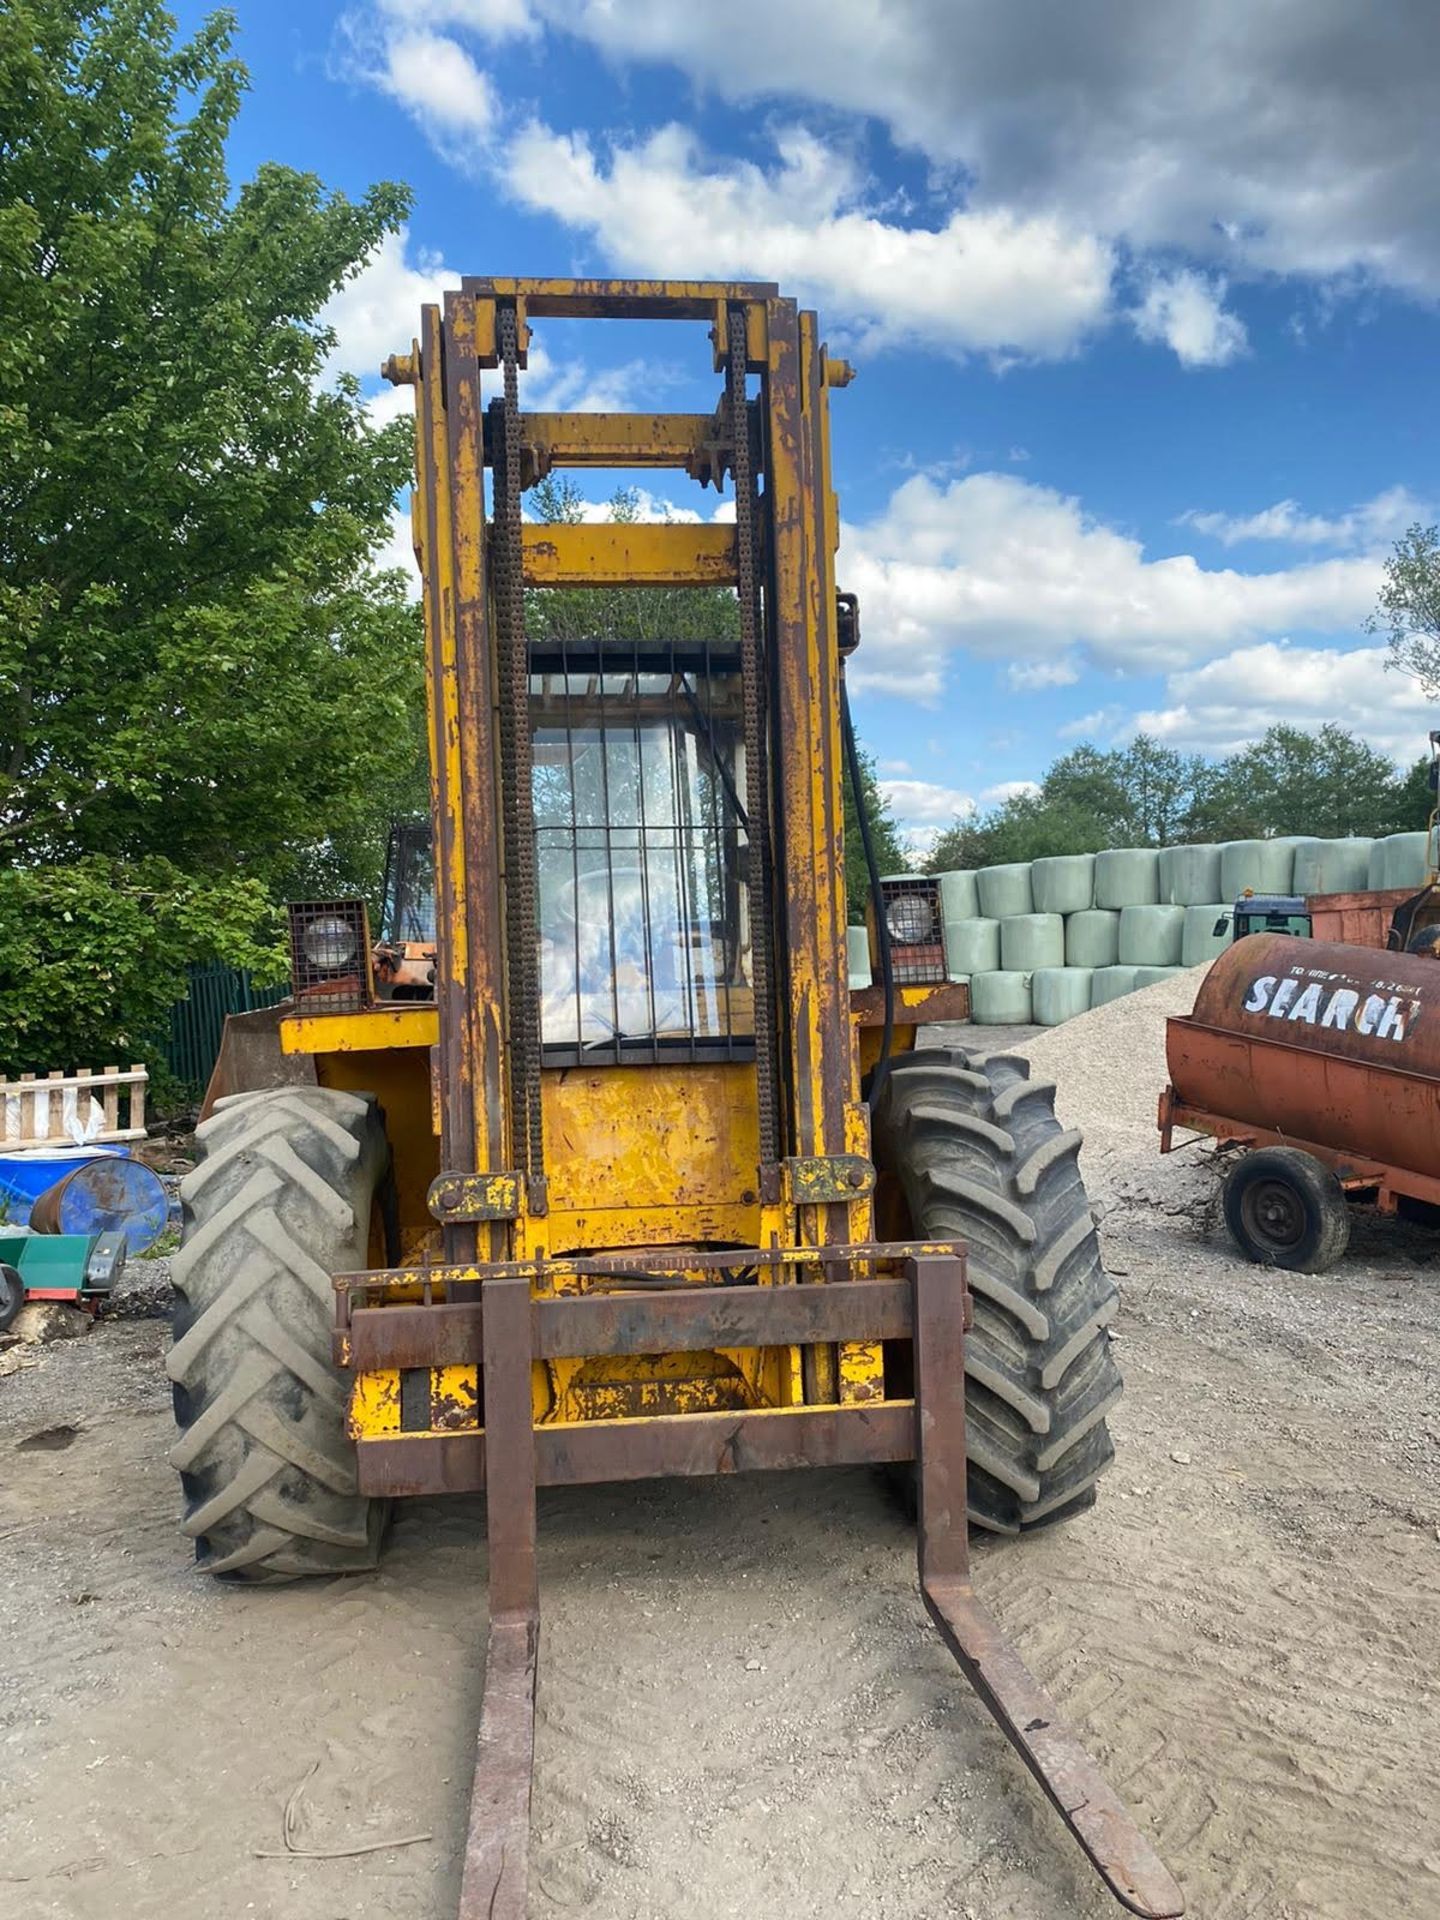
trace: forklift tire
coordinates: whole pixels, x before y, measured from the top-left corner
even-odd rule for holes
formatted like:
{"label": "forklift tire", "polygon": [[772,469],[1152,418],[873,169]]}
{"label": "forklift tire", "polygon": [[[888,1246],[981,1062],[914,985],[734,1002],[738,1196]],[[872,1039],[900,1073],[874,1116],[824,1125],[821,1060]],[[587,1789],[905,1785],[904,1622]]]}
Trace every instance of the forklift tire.
{"label": "forklift tire", "polygon": [[1243,1253],[1254,1263],[1296,1272],[1319,1274],[1333,1267],[1347,1250],[1351,1225],[1346,1194],[1334,1174],[1311,1155],[1289,1147],[1268,1147],[1246,1153],[1230,1170],[1223,1189],[1223,1208],[1226,1224]]}
{"label": "forklift tire", "polygon": [[1079,1134],[1062,1130],[1053,1115],[1053,1085],[1028,1079],[1029,1063],[1004,1054],[980,1060],[958,1049],[918,1049],[894,1059],[872,1117],[877,1167],[897,1178],[917,1238],[965,1241],[974,1322],[965,1343],[969,1519],[981,1528],[1012,1534],[1068,1516],[1094,1503],[1096,1482],[1114,1458],[1105,1420],[1123,1390],[1107,1334],[1118,1296],[1103,1267],[1078,1163]]}
{"label": "forklift tire", "polygon": [[167,1360],[180,1436],[169,1457],[180,1472],[185,1500],[184,1531],[194,1539],[198,1567],[221,1577],[256,1582],[366,1570],[376,1565],[386,1506],[359,1493],[355,1449],[345,1430],[347,1390],[331,1359],[334,1274],[369,1266],[370,1233],[389,1159],[383,1121],[373,1096],[295,1086],[243,1093],[220,1101],[196,1134],[204,1158],[181,1185],[185,1227],[171,1270],[175,1287],[174,1344]]}
{"label": "forklift tire", "polygon": [[24,1283],[18,1270],[7,1264],[0,1264],[0,1332],[7,1331],[13,1324],[25,1302],[26,1294]]}

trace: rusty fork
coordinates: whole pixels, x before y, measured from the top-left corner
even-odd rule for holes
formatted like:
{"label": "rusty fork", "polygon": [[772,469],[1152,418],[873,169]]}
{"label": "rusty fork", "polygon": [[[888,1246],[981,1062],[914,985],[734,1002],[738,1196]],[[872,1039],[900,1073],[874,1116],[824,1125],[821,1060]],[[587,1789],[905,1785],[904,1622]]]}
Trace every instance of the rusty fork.
{"label": "rusty fork", "polygon": [[[1185,1908],[1179,1888],[1125,1807],[973,1591],[969,1562],[964,1377],[964,1264],[958,1257],[925,1256],[905,1261],[912,1290],[915,1369],[915,1443],[919,1504],[918,1556],[922,1599],[939,1632],[971,1684],[1120,1905],[1143,1920],[1177,1920]],[[532,1330],[529,1279],[508,1276],[485,1281],[482,1340],[485,1383],[486,1485],[491,1621],[459,1920],[525,1920],[539,1618],[536,1560],[536,1467],[530,1393]]]}

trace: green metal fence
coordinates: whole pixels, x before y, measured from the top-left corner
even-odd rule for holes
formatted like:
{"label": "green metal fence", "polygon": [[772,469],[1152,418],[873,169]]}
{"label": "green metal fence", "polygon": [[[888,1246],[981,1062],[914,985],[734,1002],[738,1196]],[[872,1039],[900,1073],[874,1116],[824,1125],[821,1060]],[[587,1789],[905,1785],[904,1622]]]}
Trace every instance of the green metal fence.
{"label": "green metal fence", "polygon": [[284,982],[268,987],[255,987],[249,971],[216,962],[190,964],[187,997],[172,1008],[169,1040],[165,1051],[168,1065],[178,1080],[197,1088],[205,1087],[218,1055],[225,1017],[274,1005],[286,996],[290,988]]}

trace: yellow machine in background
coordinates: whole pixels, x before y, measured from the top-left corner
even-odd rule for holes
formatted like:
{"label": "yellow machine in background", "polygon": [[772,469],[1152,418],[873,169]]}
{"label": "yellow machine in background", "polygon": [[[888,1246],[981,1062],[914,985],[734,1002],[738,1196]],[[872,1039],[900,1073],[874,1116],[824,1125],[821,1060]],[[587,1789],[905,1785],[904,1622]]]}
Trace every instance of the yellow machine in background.
{"label": "yellow machine in background", "polygon": [[[833,579],[839,515],[829,481],[829,395],[852,377],[821,345],[816,320],[766,285],[467,279],[385,371],[416,394],[415,544],[424,580],[431,766],[433,949],[409,909],[374,950],[361,902],[310,902],[291,910],[296,992],[267,1030],[279,1047],[228,1049],[201,1133],[205,1158],[188,1182],[173,1374],[189,1530],[209,1571],[260,1580],[372,1565],[391,1496],[484,1489],[490,1554],[491,1630],[463,1913],[523,1914],[538,1607],[534,1559],[536,1485],[808,1465],[917,1462],[922,1590],[948,1644],[1117,1896],[1137,1914],[1178,1914],[1175,1886],[971,1591],[965,1520],[1010,1533],[1086,1506],[1110,1454],[1104,1416],[1120,1391],[1106,1332],[1115,1294],[1101,1268],[1075,1150],[1021,1061],[914,1048],[915,1025],[964,1013],[964,987],[947,982],[937,884],[871,880],[876,988],[848,994],[842,779],[858,775],[843,686],[859,613]],[[519,403],[531,323],[554,319],[698,322],[721,386],[713,413],[627,415],[524,413]],[[524,491],[564,467],[668,470],[733,496],[734,518],[654,524],[532,524]],[[598,586],[719,591],[727,617],[682,633],[655,621],[558,638],[543,616],[545,590]]]}

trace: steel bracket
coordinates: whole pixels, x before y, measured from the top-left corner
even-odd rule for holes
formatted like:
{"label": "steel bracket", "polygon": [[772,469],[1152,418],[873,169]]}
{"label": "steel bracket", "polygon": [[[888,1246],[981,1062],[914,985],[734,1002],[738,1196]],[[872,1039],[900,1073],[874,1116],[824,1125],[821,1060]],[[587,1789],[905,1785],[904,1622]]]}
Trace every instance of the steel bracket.
{"label": "steel bracket", "polygon": [[825,1204],[851,1202],[873,1193],[876,1182],[876,1172],[873,1163],[862,1155],[842,1154],[829,1156],[791,1157],[782,1161],[784,1196],[790,1205]]}
{"label": "steel bracket", "polygon": [[521,1214],[522,1176],[514,1172],[478,1172],[473,1174],[445,1173],[437,1176],[428,1189],[427,1203],[432,1216],[445,1223],[463,1223],[517,1219]]}

